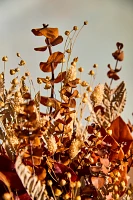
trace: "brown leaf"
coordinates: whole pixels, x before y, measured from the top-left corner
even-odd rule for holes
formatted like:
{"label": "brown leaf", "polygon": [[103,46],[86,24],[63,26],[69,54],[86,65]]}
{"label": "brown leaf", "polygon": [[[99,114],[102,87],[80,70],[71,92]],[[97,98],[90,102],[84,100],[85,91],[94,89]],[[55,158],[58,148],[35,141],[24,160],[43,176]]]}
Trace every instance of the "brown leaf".
{"label": "brown leaf", "polygon": [[57,100],[53,98],[41,96],[40,99],[40,103],[44,105],[45,106],[52,107],[56,109],[57,110],[61,109],[60,108],[60,104],[62,104]]}
{"label": "brown leaf", "polygon": [[39,47],[33,49],[36,51],[43,51],[44,52],[47,48],[47,46],[42,46],[44,47]]}
{"label": "brown leaf", "polygon": [[102,177],[91,177],[92,184],[94,185],[96,189],[99,189],[103,187],[105,183],[105,179]]}
{"label": "brown leaf", "polygon": [[112,56],[113,56],[115,60],[122,61],[124,60],[124,52],[119,50],[115,51],[113,54],[112,52]]}
{"label": "brown leaf", "polygon": [[118,50],[121,50],[123,47],[124,46],[123,43],[117,42],[116,45]]}
{"label": "brown leaf", "polygon": [[55,46],[63,42],[63,37],[62,36],[58,36],[53,42],[50,43],[52,44],[50,45]]}
{"label": "brown leaf", "polygon": [[58,28],[38,28],[36,29],[32,29],[33,34],[36,36],[45,36],[47,38],[57,38],[58,36]]}
{"label": "brown leaf", "polygon": [[116,80],[120,79],[120,78],[115,71],[109,70],[111,71],[108,71],[107,75],[108,77],[113,79]]}
{"label": "brown leaf", "polygon": [[58,83],[62,81],[64,79],[66,75],[66,71],[62,72],[60,72],[56,78],[55,77],[54,83]]}
{"label": "brown leaf", "polygon": [[47,61],[48,62],[40,62],[40,69],[44,72],[51,72],[52,70],[52,66],[51,65],[52,63],[54,70],[56,68],[58,64],[62,62],[64,55],[64,54],[60,52],[56,52],[51,55],[49,57]]}

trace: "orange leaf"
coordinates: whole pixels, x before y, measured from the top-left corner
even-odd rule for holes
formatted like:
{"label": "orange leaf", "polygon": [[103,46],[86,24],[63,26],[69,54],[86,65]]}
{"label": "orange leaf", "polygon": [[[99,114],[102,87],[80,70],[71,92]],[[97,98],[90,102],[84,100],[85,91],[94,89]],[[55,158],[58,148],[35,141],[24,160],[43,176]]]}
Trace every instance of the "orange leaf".
{"label": "orange leaf", "polygon": [[60,72],[56,78],[55,77],[54,83],[58,83],[62,81],[66,75],[66,71],[62,72]]}
{"label": "orange leaf", "polygon": [[57,100],[53,98],[41,96],[40,101],[40,103],[44,105],[45,106],[52,107],[56,109],[57,110],[61,109],[60,108],[60,104],[62,104]]}
{"label": "orange leaf", "polygon": [[[51,72],[52,71],[51,64],[52,63],[48,64],[47,62],[40,62],[40,69],[44,72]],[[57,63],[53,63],[54,70],[57,66]]]}
{"label": "orange leaf", "polygon": [[58,36],[53,42],[50,43],[52,44],[50,45],[55,46],[63,42],[63,37],[62,36]]}
{"label": "orange leaf", "polygon": [[42,46],[44,47],[39,47],[33,49],[36,51],[45,51],[47,48],[47,46]]}
{"label": "orange leaf", "polygon": [[57,38],[58,36],[58,28],[38,28],[36,29],[32,29],[33,34],[36,36],[45,36],[47,38]]}
{"label": "orange leaf", "polygon": [[105,182],[105,179],[102,177],[91,177],[92,184],[93,184],[95,188],[99,189],[103,187]]}
{"label": "orange leaf", "polygon": [[107,75],[108,77],[113,79],[116,80],[120,79],[120,78],[115,71],[109,70],[111,71],[108,71]]}

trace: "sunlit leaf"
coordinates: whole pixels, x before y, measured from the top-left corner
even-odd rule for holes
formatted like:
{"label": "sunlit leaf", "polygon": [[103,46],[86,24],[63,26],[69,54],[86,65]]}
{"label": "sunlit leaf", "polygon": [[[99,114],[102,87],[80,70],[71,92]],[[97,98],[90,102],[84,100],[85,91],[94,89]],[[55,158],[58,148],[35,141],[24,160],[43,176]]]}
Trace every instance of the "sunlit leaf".
{"label": "sunlit leaf", "polygon": [[105,183],[105,179],[102,177],[91,177],[92,184],[96,187],[95,188],[99,189],[103,187]]}
{"label": "sunlit leaf", "polygon": [[58,83],[62,81],[65,77],[66,73],[66,71],[62,72],[60,72],[56,78],[55,77],[54,83]]}
{"label": "sunlit leaf", "polygon": [[55,46],[63,42],[63,37],[62,36],[58,36],[53,42],[50,43],[52,44],[50,45]]}
{"label": "sunlit leaf", "polygon": [[58,36],[58,28],[38,28],[36,29],[32,29],[33,34],[36,36],[45,36],[47,38],[57,38]]}

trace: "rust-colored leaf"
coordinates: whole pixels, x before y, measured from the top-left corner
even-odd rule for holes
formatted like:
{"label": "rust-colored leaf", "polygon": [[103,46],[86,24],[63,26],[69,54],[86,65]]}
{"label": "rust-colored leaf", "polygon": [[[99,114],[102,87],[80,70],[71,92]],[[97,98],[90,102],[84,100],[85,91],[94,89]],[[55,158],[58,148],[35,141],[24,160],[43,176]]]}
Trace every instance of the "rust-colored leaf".
{"label": "rust-colored leaf", "polygon": [[55,77],[54,83],[58,83],[62,81],[64,79],[66,75],[66,71],[62,72],[60,72],[56,78]]}
{"label": "rust-colored leaf", "polygon": [[109,71],[108,71],[107,75],[108,77],[113,79],[116,80],[120,79],[120,78],[115,71],[111,70]]}
{"label": "rust-colored leaf", "polygon": [[33,49],[36,51],[44,51],[42,52],[46,51],[47,47],[48,46],[42,46],[44,47],[38,47]]}
{"label": "rust-colored leaf", "polygon": [[64,54],[61,52],[55,52],[51,55],[50,55],[47,62],[50,63],[54,62],[57,63],[63,62],[62,61],[64,57]]}
{"label": "rust-colored leaf", "polygon": [[44,105],[45,106],[52,107],[56,109],[57,110],[61,109],[60,108],[60,104],[62,104],[57,100],[53,98],[41,96],[40,99],[40,103]]}
{"label": "rust-colored leaf", "polygon": [[124,60],[124,52],[119,50],[115,51],[113,54],[112,52],[112,56],[113,56],[115,60],[122,61]]}
{"label": "rust-colored leaf", "polygon": [[47,38],[57,38],[58,36],[58,28],[35,28],[37,29],[32,29],[32,33],[36,36],[45,36]]}
{"label": "rust-colored leaf", "polygon": [[50,45],[55,46],[63,42],[63,37],[62,36],[58,36],[53,42],[50,43],[52,44]]}
{"label": "rust-colored leaf", "polygon": [[[51,64],[49,64],[46,62],[40,62],[40,69],[44,72],[51,72],[52,70]],[[52,64],[54,69],[57,67],[57,63],[54,63]]]}
{"label": "rust-colored leaf", "polygon": [[103,187],[105,183],[105,179],[102,177],[91,177],[92,184],[93,184],[96,189],[99,189]]}

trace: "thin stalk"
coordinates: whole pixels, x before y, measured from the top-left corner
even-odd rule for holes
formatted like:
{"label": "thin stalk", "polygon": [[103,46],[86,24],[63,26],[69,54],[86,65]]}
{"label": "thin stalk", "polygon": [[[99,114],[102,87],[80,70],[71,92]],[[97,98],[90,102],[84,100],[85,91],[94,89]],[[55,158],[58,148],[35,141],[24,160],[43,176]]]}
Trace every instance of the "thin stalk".
{"label": "thin stalk", "polygon": [[[52,79],[53,83],[51,87],[51,98],[53,98],[54,94],[54,62],[51,63],[51,67]],[[49,54],[52,55],[52,50],[50,42],[51,41],[47,38],[46,38],[48,46]],[[50,114],[52,111],[52,107],[50,107]]]}
{"label": "thin stalk", "polygon": [[[118,61],[119,60],[116,61],[115,70],[117,69]],[[112,81],[113,83],[113,79],[112,77],[110,84],[110,88],[111,90]]]}

